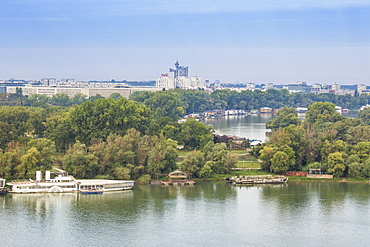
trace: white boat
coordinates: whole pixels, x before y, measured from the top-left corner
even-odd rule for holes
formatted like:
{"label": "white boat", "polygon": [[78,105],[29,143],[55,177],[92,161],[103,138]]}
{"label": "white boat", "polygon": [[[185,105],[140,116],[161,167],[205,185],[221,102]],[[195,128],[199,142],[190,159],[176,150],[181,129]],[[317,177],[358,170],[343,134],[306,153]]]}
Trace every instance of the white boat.
{"label": "white boat", "polygon": [[120,180],[87,179],[85,180],[76,179],[70,175],[66,172],[58,169],[58,172],[54,172],[56,178],[50,179],[50,171],[45,171],[45,178],[46,179],[42,180],[41,171],[36,171],[36,181],[32,180],[20,182],[11,182],[6,184],[11,185],[11,190],[8,192],[15,193],[60,193],[77,192],[89,190],[98,190],[104,192],[111,191],[130,190],[134,185],[134,181]]}

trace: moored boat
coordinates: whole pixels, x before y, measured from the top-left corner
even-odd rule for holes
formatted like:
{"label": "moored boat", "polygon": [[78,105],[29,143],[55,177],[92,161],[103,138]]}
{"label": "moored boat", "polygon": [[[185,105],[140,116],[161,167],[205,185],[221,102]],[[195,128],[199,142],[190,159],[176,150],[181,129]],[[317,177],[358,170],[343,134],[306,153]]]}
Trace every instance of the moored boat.
{"label": "moored boat", "polygon": [[245,176],[233,177],[226,179],[227,182],[231,182],[235,184],[251,184],[249,185],[258,184],[280,184],[285,183],[288,181],[288,177],[284,176],[261,175],[260,175],[258,176]]}
{"label": "moored boat", "polygon": [[[15,182],[6,183],[11,186],[11,193],[66,193],[70,192],[93,191],[101,191],[99,192],[126,190],[132,189],[134,185],[134,181],[118,180],[89,179],[83,180],[76,179],[65,171],[57,169],[57,172],[45,171],[45,178],[43,181],[41,171],[36,171],[36,179],[35,181],[31,179],[29,181]],[[55,174],[55,178],[51,179],[50,176],[51,174]]]}
{"label": "moored boat", "polygon": [[100,190],[80,190],[80,193],[83,194],[101,194],[104,192]]}

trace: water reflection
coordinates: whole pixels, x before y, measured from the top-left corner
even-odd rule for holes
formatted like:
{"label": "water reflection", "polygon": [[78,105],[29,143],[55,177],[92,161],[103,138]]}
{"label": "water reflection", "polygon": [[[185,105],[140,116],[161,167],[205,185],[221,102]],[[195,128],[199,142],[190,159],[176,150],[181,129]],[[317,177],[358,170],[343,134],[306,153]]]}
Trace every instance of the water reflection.
{"label": "water reflection", "polygon": [[370,230],[370,219],[369,184],[289,182],[283,185],[238,186],[221,182],[200,182],[193,186],[137,186],[131,191],[104,193],[100,195],[63,194],[9,195],[0,197],[0,230],[3,234],[2,246],[36,246],[53,245],[63,246],[67,245],[80,246],[131,246],[135,245],[146,246],[170,246],[174,244],[184,246],[298,246],[312,246],[313,240],[316,246],[348,245],[367,246],[367,235]]}

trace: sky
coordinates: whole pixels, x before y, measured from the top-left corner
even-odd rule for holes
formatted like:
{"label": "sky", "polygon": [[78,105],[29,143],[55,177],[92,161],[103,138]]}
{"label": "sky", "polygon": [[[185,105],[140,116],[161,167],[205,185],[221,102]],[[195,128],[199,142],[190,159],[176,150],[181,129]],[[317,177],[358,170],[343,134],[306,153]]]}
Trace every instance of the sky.
{"label": "sky", "polygon": [[297,81],[304,81],[310,84],[316,83],[331,84],[370,84],[370,0],[188,0],[184,1],[160,0],[0,0],[0,81],[11,78],[38,80],[42,78],[73,78],[77,80],[154,80],[163,73],[167,73],[178,59],[180,65],[189,66],[189,76],[199,76],[212,82],[216,80],[226,83],[268,83],[285,84]]}

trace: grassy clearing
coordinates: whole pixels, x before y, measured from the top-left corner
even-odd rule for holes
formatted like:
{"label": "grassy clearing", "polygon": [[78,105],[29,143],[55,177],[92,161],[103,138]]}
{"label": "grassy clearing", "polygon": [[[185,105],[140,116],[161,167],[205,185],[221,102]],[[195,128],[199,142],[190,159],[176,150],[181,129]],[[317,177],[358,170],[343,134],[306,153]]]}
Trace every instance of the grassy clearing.
{"label": "grassy clearing", "polygon": [[[232,153],[238,155],[239,162],[236,164],[236,168],[260,168],[260,163],[256,158],[252,156],[244,149],[239,149],[241,150],[232,150]],[[178,164],[180,164],[184,159],[189,151],[178,150],[177,153],[179,157],[177,163]]]}
{"label": "grassy clearing", "polygon": [[185,157],[189,151],[182,151],[178,150],[177,153],[179,157]]}
{"label": "grassy clearing", "polygon": [[256,161],[258,162],[249,162],[239,161],[236,165],[235,167],[238,168],[261,168],[260,162]]}
{"label": "grassy clearing", "polygon": [[212,180],[216,181],[219,180],[223,180],[226,178],[232,177],[235,176],[247,176],[264,175],[271,175],[273,174],[269,173],[259,170],[234,170],[229,174],[216,174],[211,178],[209,179]]}
{"label": "grassy clearing", "polygon": [[245,149],[240,149],[238,150],[232,150],[231,152],[234,154],[249,154],[249,152]]}

